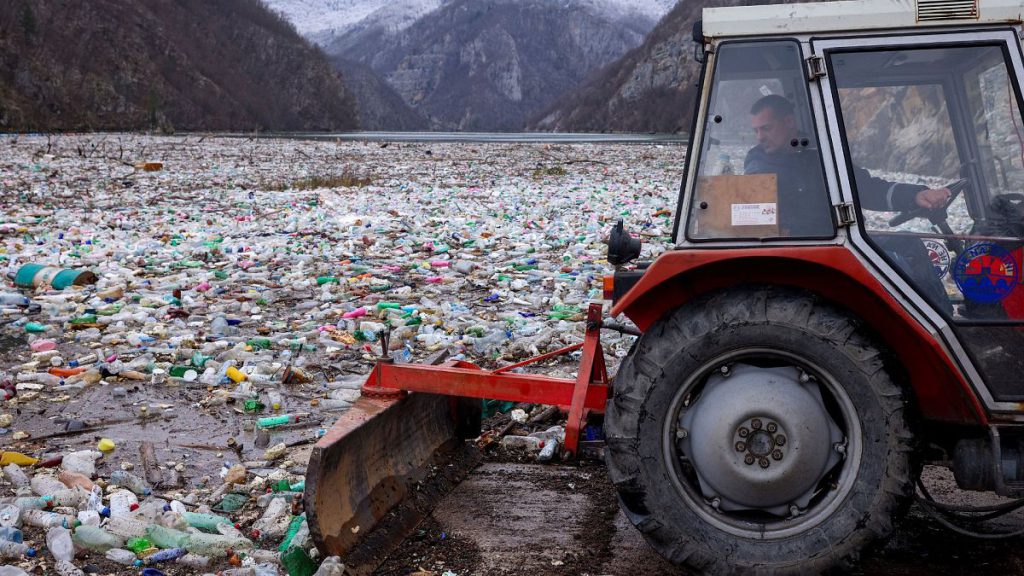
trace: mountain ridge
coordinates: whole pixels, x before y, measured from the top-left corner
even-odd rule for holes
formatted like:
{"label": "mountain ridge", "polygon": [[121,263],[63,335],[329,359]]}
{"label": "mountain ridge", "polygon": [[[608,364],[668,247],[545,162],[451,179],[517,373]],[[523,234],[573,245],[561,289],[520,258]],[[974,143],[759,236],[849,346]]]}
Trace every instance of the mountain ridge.
{"label": "mountain ridge", "polygon": [[214,4],[200,0],[152,0],[141,4],[127,0],[92,0],[82,3],[53,0],[12,1],[0,4],[0,130],[130,130],[153,127],[168,130],[345,130],[357,128],[355,105],[340,76],[332,70],[324,55],[296,32],[291,24],[268,10],[259,0],[220,0]]}

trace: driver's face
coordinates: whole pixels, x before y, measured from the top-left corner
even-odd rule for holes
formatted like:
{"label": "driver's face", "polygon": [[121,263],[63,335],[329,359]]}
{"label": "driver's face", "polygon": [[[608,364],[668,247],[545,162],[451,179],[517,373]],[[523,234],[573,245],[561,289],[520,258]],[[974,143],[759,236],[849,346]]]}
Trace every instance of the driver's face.
{"label": "driver's face", "polygon": [[788,149],[790,141],[797,136],[795,117],[791,114],[779,118],[771,108],[766,108],[751,116],[751,123],[759,143],[766,153],[777,153]]}

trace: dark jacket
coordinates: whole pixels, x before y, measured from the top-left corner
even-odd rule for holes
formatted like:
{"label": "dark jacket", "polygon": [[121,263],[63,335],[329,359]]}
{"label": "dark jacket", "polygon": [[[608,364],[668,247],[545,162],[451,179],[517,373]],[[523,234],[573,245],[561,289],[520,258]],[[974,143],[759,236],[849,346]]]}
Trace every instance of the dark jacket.
{"label": "dark jacket", "polygon": [[[833,232],[830,201],[817,151],[813,149],[800,149],[779,153],[769,154],[759,145],[749,150],[744,163],[744,173],[749,174],[777,174],[779,224],[782,235],[801,236],[831,236]],[[867,170],[855,166],[854,171],[856,195],[863,208],[878,211],[902,211],[916,208],[915,196],[927,187],[889,182],[870,175]]]}

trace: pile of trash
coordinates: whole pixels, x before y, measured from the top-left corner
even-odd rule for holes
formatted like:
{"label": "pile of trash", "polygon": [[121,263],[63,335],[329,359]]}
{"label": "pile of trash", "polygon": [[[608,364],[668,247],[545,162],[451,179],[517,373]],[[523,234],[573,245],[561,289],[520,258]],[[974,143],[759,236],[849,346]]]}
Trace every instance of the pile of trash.
{"label": "pile of trash", "polygon": [[[645,259],[667,248],[683,150],[673,145],[395,144],[119,135],[0,136],[0,446],[4,447],[0,496],[0,558],[27,571],[53,564],[59,574],[76,574],[73,562],[155,566],[172,561],[200,572],[313,574],[319,561],[304,523],[300,494],[310,447],[354,400],[374,360],[385,354],[402,363],[420,360],[441,351],[489,368],[583,341],[585,307],[601,298],[601,278],[610,272],[602,239],[620,217],[645,237]],[[611,370],[634,338],[607,332],[601,336]],[[572,376],[574,358],[540,368],[553,375]],[[325,561],[320,572],[339,570]]]}

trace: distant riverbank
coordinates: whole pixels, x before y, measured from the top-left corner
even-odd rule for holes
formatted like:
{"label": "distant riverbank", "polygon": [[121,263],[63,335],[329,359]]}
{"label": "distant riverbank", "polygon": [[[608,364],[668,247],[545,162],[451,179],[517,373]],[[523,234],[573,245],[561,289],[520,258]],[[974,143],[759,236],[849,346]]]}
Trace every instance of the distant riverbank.
{"label": "distant riverbank", "polygon": [[[389,142],[446,142],[489,143],[555,143],[660,144],[687,144],[689,139],[687,134],[608,134],[586,133],[480,133],[458,132],[387,132],[299,133],[263,133],[258,136],[262,138],[288,138],[306,140],[327,140]],[[238,137],[250,137],[251,135],[237,134]]]}

